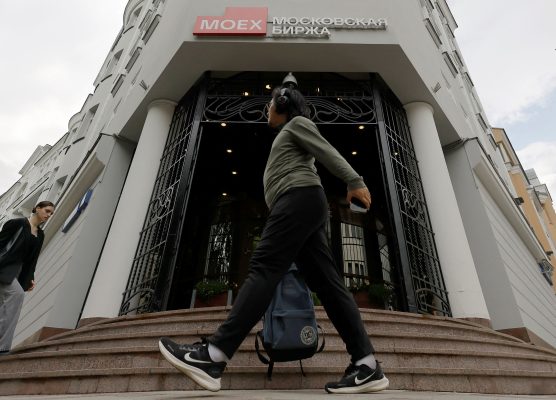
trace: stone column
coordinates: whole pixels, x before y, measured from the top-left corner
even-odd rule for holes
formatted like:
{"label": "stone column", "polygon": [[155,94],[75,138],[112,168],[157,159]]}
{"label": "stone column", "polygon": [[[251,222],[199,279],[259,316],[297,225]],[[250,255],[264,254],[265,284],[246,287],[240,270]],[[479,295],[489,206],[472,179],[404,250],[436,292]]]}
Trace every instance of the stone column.
{"label": "stone column", "polygon": [[168,100],[155,100],[150,104],[143,128],[106,241],[85,305],[81,319],[117,316],[122,300],[122,294],[125,290],[138,243],[140,233],[145,219],[164,148],[168,135],[176,103]]}
{"label": "stone column", "polygon": [[429,104],[422,102],[412,102],[404,106],[407,114],[410,130],[419,167],[433,231],[435,235],[439,258],[453,316],[459,318],[490,320],[488,311],[462,220],[455,194],[452,185],[433,116],[433,109]]}

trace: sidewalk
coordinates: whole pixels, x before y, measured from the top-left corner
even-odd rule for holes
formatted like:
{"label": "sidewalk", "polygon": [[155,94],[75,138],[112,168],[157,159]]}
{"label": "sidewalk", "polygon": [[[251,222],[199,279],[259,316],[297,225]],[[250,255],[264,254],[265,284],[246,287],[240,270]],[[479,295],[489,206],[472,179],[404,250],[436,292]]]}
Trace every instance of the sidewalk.
{"label": "sidewalk", "polygon": [[378,393],[370,394],[346,395],[332,395],[320,390],[297,390],[293,391],[275,390],[223,390],[215,393],[204,391],[145,392],[108,394],[57,395],[19,396],[0,396],[1,400],[68,400],[72,399],[87,400],[109,400],[122,399],[145,400],[167,400],[214,399],[261,400],[311,400],[317,398],[321,398],[354,400],[358,399],[397,400],[511,400],[532,399],[536,400],[547,399],[556,400],[556,395],[537,396],[519,395],[499,395],[439,392],[415,392],[395,390],[389,390]]}

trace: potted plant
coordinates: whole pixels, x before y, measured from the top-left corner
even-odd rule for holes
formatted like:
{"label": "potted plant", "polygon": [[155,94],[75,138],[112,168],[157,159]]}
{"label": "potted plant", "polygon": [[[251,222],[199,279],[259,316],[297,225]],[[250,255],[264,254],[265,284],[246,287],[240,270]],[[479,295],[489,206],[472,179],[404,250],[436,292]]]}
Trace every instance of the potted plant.
{"label": "potted plant", "polygon": [[229,286],[228,282],[225,282],[217,280],[201,280],[195,286],[196,293],[195,300],[195,307],[202,307],[225,306],[228,304],[228,298]]}
{"label": "potted plant", "polygon": [[383,282],[380,283],[370,284],[367,290],[369,300],[371,308],[377,308],[384,309],[386,303],[390,303],[394,294],[393,288],[387,284]]}
{"label": "potted plant", "polygon": [[379,283],[365,283],[351,286],[350,289],[354,297],[354,299],[359,308],[367,308],[384,309],[386,303],[390,301],[394,293],[392,288],[387,284],[383,282]]}
{"label": "potted plant", "polygon": [[353,296],[356,303],[359,308],[370,308],[369,298],[368,294],[368,290],[369,284],[367,283],[355,283],[348,287]]}

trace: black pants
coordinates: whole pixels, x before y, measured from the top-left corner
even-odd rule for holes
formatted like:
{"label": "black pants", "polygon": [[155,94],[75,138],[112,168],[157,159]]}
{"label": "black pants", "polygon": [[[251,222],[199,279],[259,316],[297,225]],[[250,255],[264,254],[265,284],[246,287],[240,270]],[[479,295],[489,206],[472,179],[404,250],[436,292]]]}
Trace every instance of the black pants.
{"label": "black pants", "polygon": [[276,200],[267,221],[260,241],[251,259],[248,276],[241,288],[227,319],[208,340],[231,358],[254,325],[261,319],[273,296],[276,287],[294,260],[311,290],[317,294],[328,315],[344,342],[353,362],[375,352],[363,325],[360,314],[351,294],[346,288],[336,268],[327,240],[325,228],[328,217],[328,206],[325,194],[321,187],[314,186],[290,189]]}

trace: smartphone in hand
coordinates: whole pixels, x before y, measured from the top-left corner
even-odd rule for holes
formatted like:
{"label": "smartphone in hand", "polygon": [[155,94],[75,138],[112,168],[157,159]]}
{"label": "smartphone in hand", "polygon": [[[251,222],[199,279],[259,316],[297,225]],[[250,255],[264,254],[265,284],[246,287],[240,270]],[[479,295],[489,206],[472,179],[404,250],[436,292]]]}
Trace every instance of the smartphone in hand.
{"label": "smartphone in hand", "polygon": [[350,203],[350,210],[354,212],[361,213],[366,213],[368,210],[362,202],[358,199],[354,197],[352,197]]}

